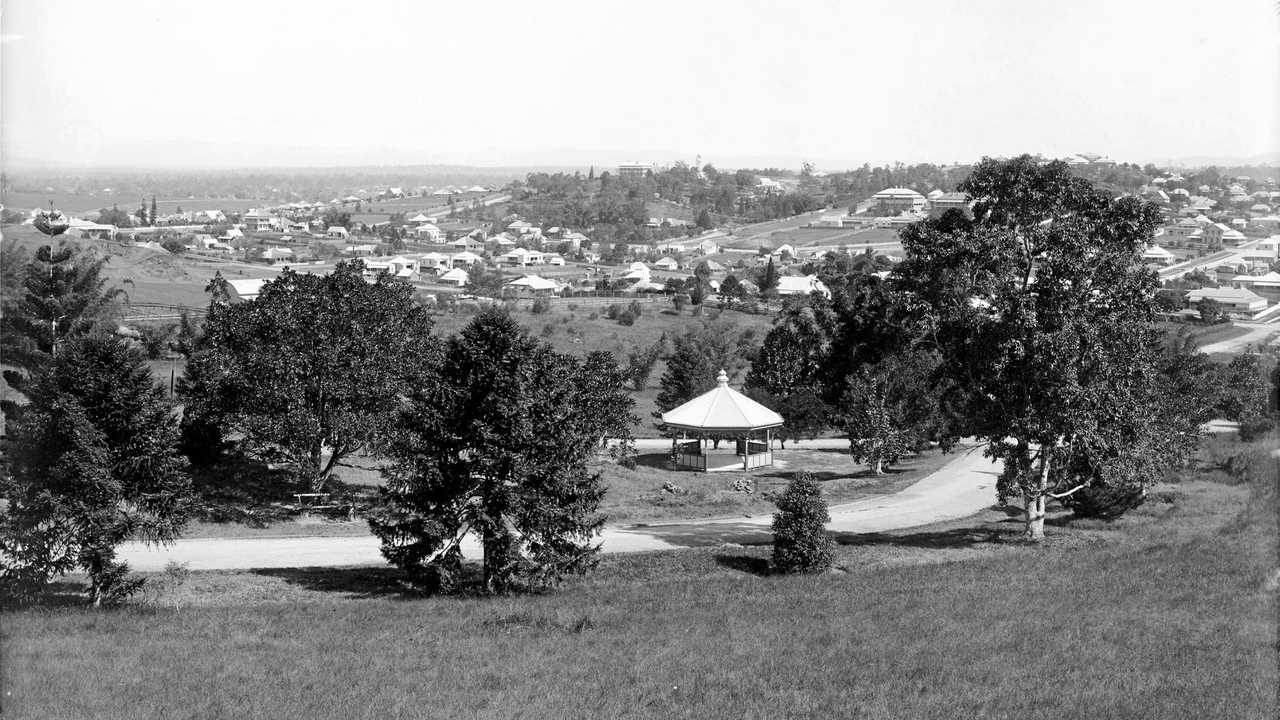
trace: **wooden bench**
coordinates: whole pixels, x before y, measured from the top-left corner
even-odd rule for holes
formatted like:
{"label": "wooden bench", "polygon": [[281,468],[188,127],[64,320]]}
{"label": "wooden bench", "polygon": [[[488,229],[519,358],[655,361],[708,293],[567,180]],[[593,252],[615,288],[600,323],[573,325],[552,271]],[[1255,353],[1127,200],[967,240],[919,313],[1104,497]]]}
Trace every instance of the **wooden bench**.
{"label": "wooden bench", "polygon": [[297,503],[298,509],[305,513],[309,513],[313,511],[340,511],[344,510],[349,520],[354,518],[354,506],[330,502],[330,493],[293,493]]}

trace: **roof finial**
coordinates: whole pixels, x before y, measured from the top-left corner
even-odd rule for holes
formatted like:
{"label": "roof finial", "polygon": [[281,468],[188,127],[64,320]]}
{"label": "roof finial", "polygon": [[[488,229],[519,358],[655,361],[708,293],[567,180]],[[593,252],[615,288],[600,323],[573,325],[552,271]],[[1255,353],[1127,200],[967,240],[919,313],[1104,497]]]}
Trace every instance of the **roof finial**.
{"label": "roof finial", "polygon": [[717,382],[719,386],[723,387],[727,387],[729,379],[725,370],[722,368],[719,372],[717,378]]}

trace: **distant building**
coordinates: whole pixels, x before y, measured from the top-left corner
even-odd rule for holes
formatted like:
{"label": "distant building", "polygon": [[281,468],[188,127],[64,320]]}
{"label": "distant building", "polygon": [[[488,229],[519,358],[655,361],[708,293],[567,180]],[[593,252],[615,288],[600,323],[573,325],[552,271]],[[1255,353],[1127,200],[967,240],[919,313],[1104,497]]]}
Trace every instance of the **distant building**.
{"label": "distant building", "polygon": [[940,216],[950,209],[959,209],[968,216],[972,216],[972,204],[965,193],[955,192],[948,192],[929,198],[929,212],[932,217]]}
{"label": "distant building", "polygon": [[1267,308],[1267,301],[1262,297],[1247,289],[1241,288],[1202,288],[1190,291],[1186,294],[1186,299],[1190,306],[1194,306],[1203,300],[1213,300],[1220,304],[1223,311],[1232,316],[1243,319],[1250,319]]}
{"label": "distant building", "polygon": [[330,226],[326,232],[326,237],[334,239],[346,239],[350,237],[349,231],[344,226]]}
{"label": "distant building", "polygon": [[880,205],[897,212],[912,212],[924,210],[928,201],[924,196],[912,189],[900,188],[888,188],[879,192],[872,196],[873,205]]}
{"label": "distant building", "polygon": [[816,292],[830,298],[832,292],[814,275],[806,276],[782,276],[778,278],[778,284],[776,288],[777,294],[781,296],[792,295],[809,295]]}
{"label": "distant building", "polygon": [[653,163],[648,163],[632,162],[634,163],[622,164],[617,167],[618,177],[625,179],[634,179],[643,178],[653,171],[654,167]]}

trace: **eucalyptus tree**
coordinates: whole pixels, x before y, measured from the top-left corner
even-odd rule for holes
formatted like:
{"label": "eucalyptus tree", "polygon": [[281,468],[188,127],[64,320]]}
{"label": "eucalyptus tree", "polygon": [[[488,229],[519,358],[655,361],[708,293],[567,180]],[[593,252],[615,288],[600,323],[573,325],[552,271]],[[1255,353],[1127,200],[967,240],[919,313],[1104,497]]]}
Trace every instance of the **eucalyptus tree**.
{"label": "eucalyptus tree", "polygon": [[[1019,498],[1024,506],[1027,538],[1042,539],[1047,501],[1118,480],[1115,475],[1098,472],[1070,472],[1079,457],[1125,459],[1152,452],[1152,447],[1130,439],[1154,418],[1158,356],[1153,318],[1156,277],[1141,263],[1141,254],[1160,221],[1159,209],[1130,196],[1114,198],[1073,175],[1063,162],[1040,163],[1028,155],[1005,161],[985,158],[959,188],[974,201],[972,220],[955,211],[904,228],[900,236],[908,258],[898,267],[899,287],[908,294],[926,334],[945,357],[947,374],[967,391],[970,432],[988,441],[988,452],[1005,463],[998,487],[1001,498]],[[1117,461],[1108,466],[1121,474],[1135,470]]]}

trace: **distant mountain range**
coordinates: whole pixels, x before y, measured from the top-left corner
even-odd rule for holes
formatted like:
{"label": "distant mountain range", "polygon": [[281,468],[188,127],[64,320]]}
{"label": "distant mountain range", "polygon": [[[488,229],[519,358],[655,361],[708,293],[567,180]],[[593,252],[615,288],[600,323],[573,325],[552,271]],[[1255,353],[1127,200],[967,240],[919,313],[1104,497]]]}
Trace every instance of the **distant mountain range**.
{"label": "distant mountain range", "polygon": [[1236,156],[1213,156],[1209,155],[1197,156],[1190,156],[1161,160],[1155,160],[1154,164],[1164,167],[1201,167],[1216,166],[1220,167],[1259,166],[1273,166],[1280,165],[1280,150],[1246,157]]}

